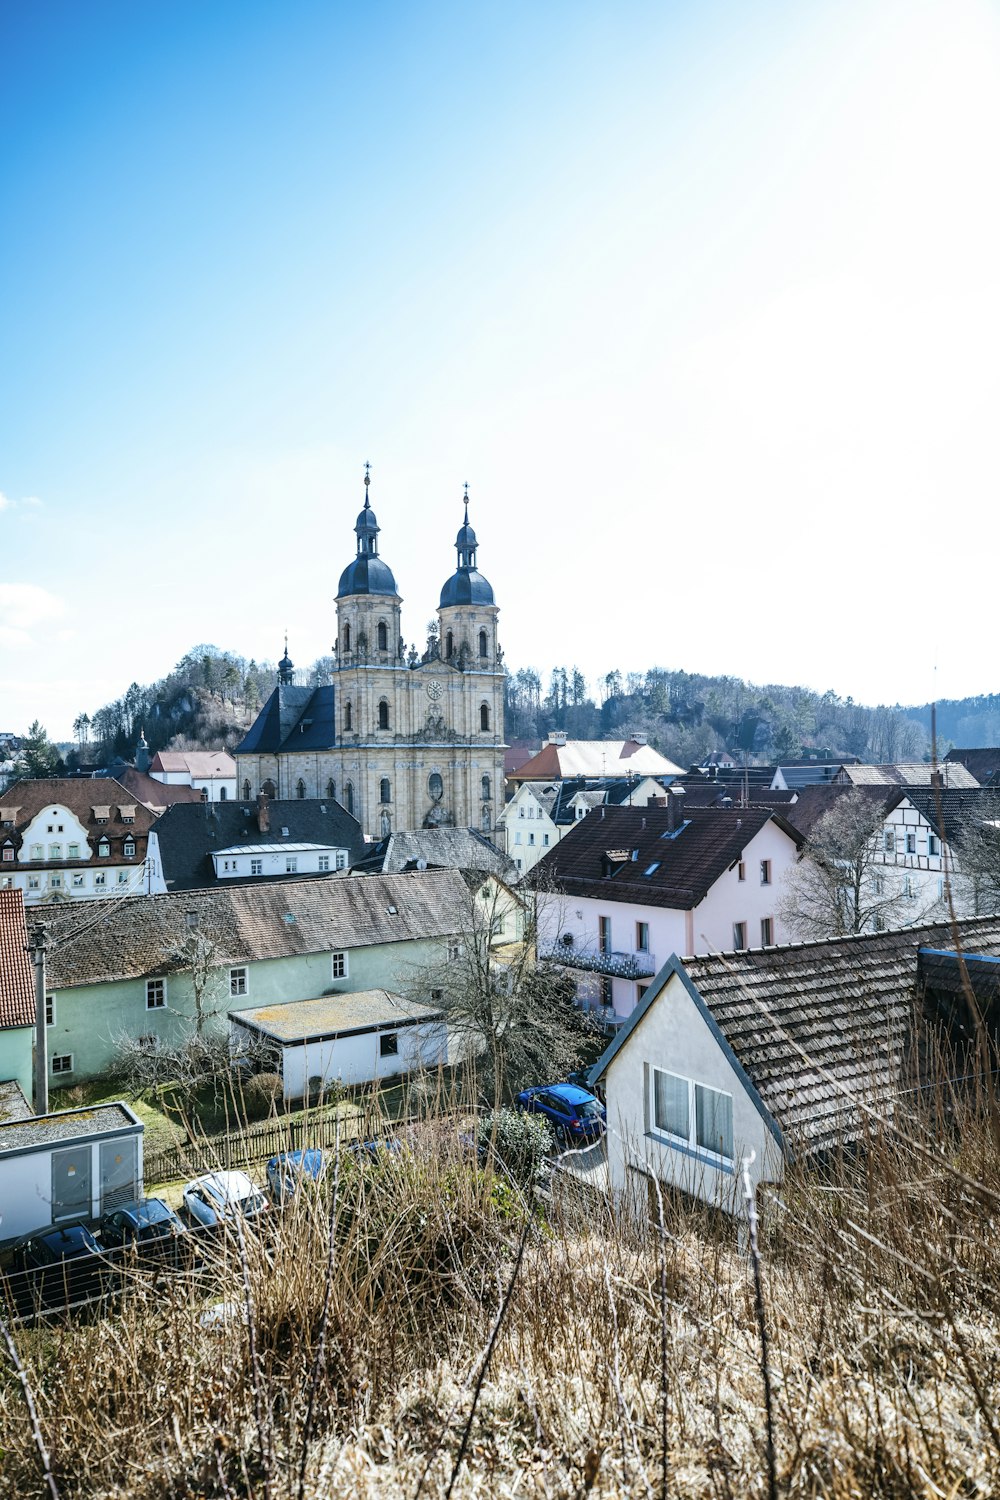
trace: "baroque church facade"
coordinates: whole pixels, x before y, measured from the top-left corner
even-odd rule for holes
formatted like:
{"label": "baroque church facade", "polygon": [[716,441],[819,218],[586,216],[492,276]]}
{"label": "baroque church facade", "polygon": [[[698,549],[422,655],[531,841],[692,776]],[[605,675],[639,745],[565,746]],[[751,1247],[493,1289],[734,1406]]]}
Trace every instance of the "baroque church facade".
{"label": "baroque church facade", "polygon": [[366,465],[364,506],[355,525],[356,555],[341,574],[336,600],[337,632],[332,685],[315,688],[296,686],[286,644],[276,687],[236,751],[238,794],[248,801],[262,792],[274,798],[329,798],[339,801],[373,839],[395,832],[446,826],[469,827],[491,834],[503,802],[505,668],[497,637],[497,608],[492,587],[477,569],[477,536],[469,523],[467,490],[464,521],[456,540],[457,566],[440,591],[437,635],[431,634],[424,653],[405,649],[401,626],[401,599],[392,570],[378,552],[379,527],[367,493],[370,481]]}

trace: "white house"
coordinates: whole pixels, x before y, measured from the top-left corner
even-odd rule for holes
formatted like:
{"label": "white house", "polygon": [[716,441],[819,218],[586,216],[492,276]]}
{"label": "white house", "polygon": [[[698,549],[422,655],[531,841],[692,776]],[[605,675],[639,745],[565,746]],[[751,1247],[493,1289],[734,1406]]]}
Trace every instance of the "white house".
{"label": "white house", "polygon": [[98,1219],[105,1211],[142,1196],[143,1123],[125,1103],[119,1102],[0,1122],[0,1244],[62,1222]]}
{"label": "white house", "polygon": [[777,907],[782,880],[797,859],[803,836],[769,808],[681,808],[682,794],[670,791],[666,806],[599,808],[580,822],[536,868],[531,882],[537,890],[540,955],[574,972],[581,1004],[600,1009],[609,1024],[620,1024],[642,999],[653,976],[670,954],[690,954],[770,946],[785,940]]}
{"label": "white house", "polygon": [[375,1082],[448,1062],[448,1034],[439,1009],[409,1001],[382,988],[230,1012],[233,1051],[239,1051],[246,1037],[253,1037],[256,1052],[261,1045],[274,1053],[276,1068],[283,1080],[285,1100],[299,1099],[337,1085],[352,1085]]}
{"label": "white house", "polygon": [[224,750],[207,751],[158,751],[149,766],[149,776],[168,785],[188,785],[200,790],[206,800],[211,802],[234,800],[237,794],[237,769],[235,759]]}
{"label": "white house", "polygon": [[156,889],[146,860],[148,834],[154,820],[153,812],[110,776],[99,780],[68,778],[25,779],[15,783],[0,797],[0,889],[21,889],[26,906],[146,892]]}
{"label": "white house", "polygon": [[[591,1083],[604,1089],[608,1115],[607,1158],[610,1189],[641,1212],[656,1212],[656,1183],[737,1214],[745,1213],[740,1180],[741,1161],[752,1156],[751,1183],[780,1182],[790,1157],[806,1158],[858,1139],[873,1120],[890,1120],[898,1094],[912,1085],[922,1048],[915,1046],[914,993],[923,998],[925,1018],[953,1016],[959,979],[951,923],[777,949],[667,960],[641,1002],[591,1072]],[[997,995],[1000,917],[966,921],[960,929],[962,945],[982,997]]]}

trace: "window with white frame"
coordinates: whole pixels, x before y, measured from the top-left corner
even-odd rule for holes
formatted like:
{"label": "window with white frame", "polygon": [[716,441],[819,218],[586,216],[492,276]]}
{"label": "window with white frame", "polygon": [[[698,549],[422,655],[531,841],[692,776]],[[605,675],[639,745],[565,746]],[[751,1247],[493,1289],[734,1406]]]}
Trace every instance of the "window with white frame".
{"label": "window with white frame", "polygon": [[62,858],[62,846],[59,842],[54,842],[49,845],[49,860],[56,860]]}
{"label": "window with white frame", "polygon": [[906,837],[906,854],[916,854],[916,832],[907,832]]}
{"label": "window with white frame", "polygon": [[347,864],[347,858],[346,851],[338,851],[336,857],[336,869],[341,870],[345,869]]}
{"label": "window with white frame", "polygon": [[130,838],[125,840],[123,847],[123,856],[129,858],[134,856],[136,847],[134,841]]}
{"label": "window with white frame", "polygon": [[146,980],[146,1009],[154,1009],[165,1008],[166,1000],[166,980],[162,978],[155,978]]}
{"label": "window with white frame", "polygon": [[231,997],[245,996],[248,992],[248,971],[246,966],[230,968],[229,976],[230,982],[230,993]]}
{"label": "window with white frame", "polygon": [[348,957],[347,953],[343,951],[333,952],[331,956],[331,971],[333,979],[342,979],[348,977]]}
{"label": "window with white frame", "polygon": [[647,922],[640,921],[636,923],[636,951],[641,952],[648,953],[649,949],[649,926]]}
{"label": "window with white frame", "polygon": [[516,846],[522,844],[522,836],[520,830],[515,830],[514,841]]}
{"label": "window with white frame", "polygon": [[928,855],[935,856],[940,853],[940,846],[938,837],[933,833],[928,833]]}
{"label": "window with white frame", "polygon": [[94,882],[95,888],[101,888],[106,886],[107,877],[105,871],[97,871],[94,876]]}
{"label": "window with white frame", "polygon": [[881,895],[884,891],[884,877],[880,874],[872,874],[871,879],[871,890],[873,895]]}
{"label": "window with white frame", "polygon": [[85,885],[85,878],[83,873],[74,873],[71,878],[71,884],[74,889],[82,889]]}
{"label": "window with white frame", "polygon": [[9,889],[13,888],[14,882],[14,877],[10,875],[5,875],[0,878],[0,889]]}
{"label": "window with white frame", "polygon": [[5,862],[13,862],[15,857],[15,850],[12,844],[8,843],[3,846],[2,857]]}
{"label": "window with white frame", "polygon": [[261,875],[263,872],[263,862],[262,858],[251,858],[250,865],[250,871],[251,875]]}
{"label": "window with white frame", "polygon": [[286,856],[285,865],[285,873],[296,873],[298,868],[297,856]]}
{"label": "window with white frame", "polygon": [[912,899],[915,894],[915,890],[913,882],[910,875],[903,876],[902,891],[902,895],[904,899]]}
{"label": "window with white frame", "polygon": [[31,844],[30,858],[40,860],[44,857],[43,850],[43,845],[40,843]]}
{"label": "window with white frame", "polygon": [[46,1026],[51,1026],[55,1025],[56,1011],[55,995],[51,994],[47,994],[45,998],[45,1020]]}
{"label": "window with white frame", "polygon": [[62,886],[62,875],[58,872],[52,872],[49,883],[51,889],[60,889]]}
{"label": "window with white frame", "polygon": [[603,916],[598,917],[599,935],[599,951],[603,954],[608,954],[612,952],[612,932],[610,916]]}
{"label": "window with white frame", "polygon": [[98,855],[102,858],[106,858],[110,856],[110,844],[108,840],[103,837],[98,844]]}
{"label": "window with white frame", "polygon": [[460,944],[456,941],[449,941],[447,948],[447,958],[449,962],[457,962],[460,956]]}
{"label": "window with white frame", "polygon": [[68,846],[67,857],[70,859],[80,859],[80,847],[79,843],[70,843]]}
{"label": "window with white frame", "polygon": [[318,855],[318,868],[319,872],[328,872],[330,869],[330,855]]}
{"label": "window with white frame", "polygon": [[652,1068],[652,1118],[655,1129],[691,1149],[710,1153],[724,1160],[732,1161],[734,1153],[732,1106],[732,1095],[658,1068]]}
{"label": "window with white frame", "polygon": [[73,1054],[60,1054],[52,1056],[51,1063],[51,1072],[53,1075],[71,1073],[73,1070]]}
{"label": "window with white frame", "polygon": [[122,886],[127,885],[130,878],[130,872],[126,870],[119,870],[117,873],[117,883]]}
{"label": "window with white frame", "polygon": [[37,875],[28,875],[27,886],[29,890],[39,890],[41,885],[41,878]]}

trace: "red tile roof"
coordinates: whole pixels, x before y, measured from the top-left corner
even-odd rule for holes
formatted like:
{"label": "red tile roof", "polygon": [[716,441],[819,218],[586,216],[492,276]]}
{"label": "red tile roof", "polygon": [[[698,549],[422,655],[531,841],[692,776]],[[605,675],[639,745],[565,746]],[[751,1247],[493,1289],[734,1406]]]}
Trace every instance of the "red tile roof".
{"label": "red tile roof", "polygon": [[26,949],[28,938],[22,895],[19,889],[0,889],[0,1029],[22,1028],[35,1025],[34,984],[32,964]]}

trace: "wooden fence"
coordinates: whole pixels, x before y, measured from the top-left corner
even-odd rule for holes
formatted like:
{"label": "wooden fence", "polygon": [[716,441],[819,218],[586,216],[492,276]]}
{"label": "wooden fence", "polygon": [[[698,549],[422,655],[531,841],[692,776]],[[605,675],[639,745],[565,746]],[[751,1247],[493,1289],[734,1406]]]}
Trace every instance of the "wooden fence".
{"label": "wooden fence", "polygon": [[336,1142],[384,1134],[388,1126],[395,1130],[411,1122],[407,1119],[388,1121],[379,1113],[357,1111],[349,1113],[316,1114],[289,1120],[270,1120],[258,1125],[145,1153],[143,1179],[148,1186],[192,1177],[214,1170],[242,1169],[265,1161],[278,1153],[307,1148],[332,1149]]}

